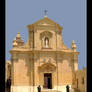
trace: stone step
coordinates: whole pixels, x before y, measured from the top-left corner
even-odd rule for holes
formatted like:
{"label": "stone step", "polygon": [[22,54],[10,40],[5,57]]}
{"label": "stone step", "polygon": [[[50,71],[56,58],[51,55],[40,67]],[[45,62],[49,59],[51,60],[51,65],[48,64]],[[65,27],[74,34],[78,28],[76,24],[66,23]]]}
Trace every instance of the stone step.
{"label": "stone step", "polygon": [[42,90],[41,92],[59,92],[61,91],[54,90],[50,90],[52,89],[48,90],[50,89],[46,90]]}
{"label": "stone step", "polygon": [[61,92],[59,91],[40,91],[43,92]]}

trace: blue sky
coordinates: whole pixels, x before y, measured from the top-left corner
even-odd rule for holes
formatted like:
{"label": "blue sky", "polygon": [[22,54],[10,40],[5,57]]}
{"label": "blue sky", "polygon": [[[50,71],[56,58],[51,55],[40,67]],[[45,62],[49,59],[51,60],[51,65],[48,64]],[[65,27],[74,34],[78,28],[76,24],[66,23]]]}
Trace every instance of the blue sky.
{"label": "blue sky", "polygon": [[37,21],[43,18],[44,16],[44,10],[48,10],[48,17],[62,26],[63,26],[62,37],[63,35],[63,40],[66,46],[70,48],[72,43],[72,40],[75,40],[77,47],[77,51],[81,52],[80,53],[78,58],[79,60],[79,69],[81,69],[86,66],[86,0],[6,0],[6,60],[10,60],[10,56],[11,56],[9,52],[12,48],[12,42],[14,38],[15,38],[17,33],[20,32],[22,39],[24,36],[24,39],[25,43],[28,37],[28,33],[27,26],[28,24],[32,24]]}

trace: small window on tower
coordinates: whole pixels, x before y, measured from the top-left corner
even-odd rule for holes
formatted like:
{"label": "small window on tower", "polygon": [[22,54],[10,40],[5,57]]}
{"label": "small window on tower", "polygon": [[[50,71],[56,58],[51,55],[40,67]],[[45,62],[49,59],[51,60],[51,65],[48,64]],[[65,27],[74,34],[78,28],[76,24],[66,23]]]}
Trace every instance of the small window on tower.
{"label": "small window on tower", "polygon": [[45,41],[45,47],[48,48],[49,46],[49,41],[48,37],[46,37],[44,43]]}

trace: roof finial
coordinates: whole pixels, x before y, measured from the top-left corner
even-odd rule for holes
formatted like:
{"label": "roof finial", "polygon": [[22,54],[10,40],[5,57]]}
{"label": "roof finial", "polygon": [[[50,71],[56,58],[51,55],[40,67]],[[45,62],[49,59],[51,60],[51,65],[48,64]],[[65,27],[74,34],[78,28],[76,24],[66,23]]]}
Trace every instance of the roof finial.
{"label": "roof finial", "polygon": [[77,52],[76,51],[76,45],[74,39],[72,42],[72,47],[73,51]]}
{"label": "roof finial", "polygon": [[45,16],[43,17],[47,17],[47,15],[48,11],[46,10],[44,10]]}

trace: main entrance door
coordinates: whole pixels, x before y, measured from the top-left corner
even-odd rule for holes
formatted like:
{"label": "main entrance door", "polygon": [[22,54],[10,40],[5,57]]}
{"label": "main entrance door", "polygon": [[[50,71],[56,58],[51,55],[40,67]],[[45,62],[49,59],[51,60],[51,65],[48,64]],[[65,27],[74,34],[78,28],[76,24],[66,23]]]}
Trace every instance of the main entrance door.
{"label": "main entrance door", "polygon": [[44,88],[51,89],[52,89],[52,74],[50,73],[45,73],[44,76]]}

